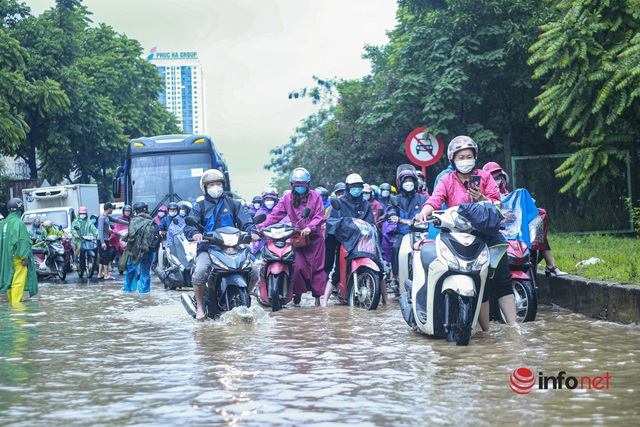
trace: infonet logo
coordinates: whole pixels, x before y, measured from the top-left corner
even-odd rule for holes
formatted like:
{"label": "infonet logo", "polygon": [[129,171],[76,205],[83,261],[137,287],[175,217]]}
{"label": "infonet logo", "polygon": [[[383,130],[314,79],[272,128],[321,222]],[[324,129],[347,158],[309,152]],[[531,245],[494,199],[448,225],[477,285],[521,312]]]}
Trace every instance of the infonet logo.
{"label": "infonet logo", "polygon": [[530,393],[537,383],[539,389],[546,390],[550,388],[554,390],[566,388],[571,390],[579,387],[581,389],[597,389],[595,390],[609,389],[610,376],[608,372],[603,376],[597,376],[591,377],[587,376],[583,376],[579,378],[572,376],[566,376],[566,371],[561,371],[555,376],[545,376],[543,372],[539,372],[536,378],[531,370],[525,367],[514,370],[510,375],[510,386],[513,391],[518,394],[526,394]]}

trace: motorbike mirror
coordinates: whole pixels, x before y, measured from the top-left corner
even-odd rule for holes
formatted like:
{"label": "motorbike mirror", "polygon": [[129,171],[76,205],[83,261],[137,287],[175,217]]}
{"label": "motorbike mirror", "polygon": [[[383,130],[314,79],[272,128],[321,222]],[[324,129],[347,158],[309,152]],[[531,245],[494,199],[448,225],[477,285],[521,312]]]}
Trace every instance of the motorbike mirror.
{"label": "motorbike mirror", "polygon": [[264,222],[266,220],[267,216],[264,214],[259,214],[254,217],[253,220],[255,224],[260,224]]}
{"label": "motorbike mirror", "polygon": [[337,198],[333,198],[331,199],[330,200],[331,206],[332,208],[337,210],[341,210],[341,206],[340,203]]}
{"label": "motorbike mirror", "polygon": [[74,228],[76,230],[80,230],[80,227],[77,225],[75,225]]}
{"label": "motorbike mirror", "polygon": [[382,217],[384,214],[384,209],[380,208],[379,208],[377,212],[378,216],[378,217]]}
{"label": "motorbike mirror", "polygon": [[308,218],[310,214],[311,211],[309,207],[307,207],[303,210],[301,218],[304,219]]}
{"label": "motorbike mirror", "polygon": [[397,196],[394,195],[390,197],[390,203],[392,206],[397,208],[399,205],[398,199]]}
{"label": "motorbike mirror", "polygon": [[185,223],[190,226],[196,226],[200,225],[195,217],[188,216],[186,217],[185,218]]}
{"label": "motorbike mirror", "polygon": [[242,243],[248,244],[252,242],[252,238],[251,233],[243,233],[242,238]]}
{"label": "motorbike mirror", "polygon": [[112,231],[115,227],[114,226],[114,225],[115,224],[110,224],[109,227]]}

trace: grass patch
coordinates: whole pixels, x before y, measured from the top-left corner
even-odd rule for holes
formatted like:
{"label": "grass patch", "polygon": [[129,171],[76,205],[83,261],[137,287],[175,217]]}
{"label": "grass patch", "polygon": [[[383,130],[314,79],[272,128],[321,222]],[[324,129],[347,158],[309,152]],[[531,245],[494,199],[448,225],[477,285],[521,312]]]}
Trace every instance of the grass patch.
{"label": "grass patch", "polygon": [[[614,282],[624,284],[640,285],[640,237],[628,237],[613,235],[559,235],[550,233],[548,238],[556,264],[563,271],[590,279]],[[603,262],[591,265],[575,267],[577,263],[593,257],[600,258]]]}

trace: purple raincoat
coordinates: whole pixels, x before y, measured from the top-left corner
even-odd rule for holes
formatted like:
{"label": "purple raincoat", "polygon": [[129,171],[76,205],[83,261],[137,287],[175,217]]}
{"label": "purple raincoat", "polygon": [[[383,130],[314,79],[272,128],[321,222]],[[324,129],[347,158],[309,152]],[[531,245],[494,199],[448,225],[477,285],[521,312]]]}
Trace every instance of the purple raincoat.
{"label": "purple raincoat", "polygon": [[309,190],[307,196],[297,208],[293,206],[293,193],[286,194],[273,209],[271,213],[259,227],[266,227],[280,222],[285,216],[289,217],[293,225],[297,224],[305,207],[309,207],[311,211],[309,217],[299,223],[299,229],[310,228],[310,244],[305,247],[296,248],[295,255],[295,270],[293,278],[293,294],[305,294],[307,290],[306,280],[310,282],[313,297],[323,297],[328,277],[324,271],[325,255],[325,248],[324,233],[322,227],[325,221],[322,197],[314,191]]}

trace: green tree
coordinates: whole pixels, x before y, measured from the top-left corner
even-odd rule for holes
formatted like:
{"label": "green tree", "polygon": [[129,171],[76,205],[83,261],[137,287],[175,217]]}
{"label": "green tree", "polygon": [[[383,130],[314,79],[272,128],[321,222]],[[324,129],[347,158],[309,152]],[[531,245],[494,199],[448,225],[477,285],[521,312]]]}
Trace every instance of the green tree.
{"label": "green tree", "polygon": [[612,158],[622,159],[632,164],[633,201],[639,199],[640,104],[638,100],[640,93],[640,0],[615,1],[603,0],[556,0],[552,6],[559,12],[557,18],[543,25],[539,41],[532,46],[529,63],[536,66],[534,77],[543,81],[544,85],[531,114],[546,128],[548,137],[565,134],[573,140],[577,151],[556,170],[557,175],[571,177],[561,191],[575,188],[578,193],[586,191],[591,195],[623,172],[607,166]]}

